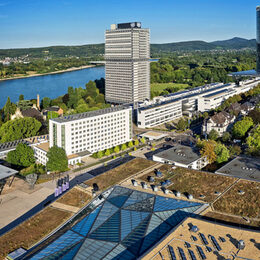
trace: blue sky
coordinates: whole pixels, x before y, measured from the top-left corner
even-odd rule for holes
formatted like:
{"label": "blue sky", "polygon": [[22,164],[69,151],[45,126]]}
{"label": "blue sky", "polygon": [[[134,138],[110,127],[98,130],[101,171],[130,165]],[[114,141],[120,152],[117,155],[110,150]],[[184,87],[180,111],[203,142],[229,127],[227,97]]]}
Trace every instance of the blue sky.
{"label": "blue sky", "polygon": [[104,32],[112,23],[116,23],[132,21],[141,21],[143,26],[151,29],[151,43],[157,43],[176,42],[180,41],[199,40],[212,41],[217,40],[228,39],[236,36],[250,39],[255,37],[255,6],[260,5],[260,1],[250,0],[137,0],[27,0],[0,0],[0,48],[37,47],[41,46],[62,45],[77,45],[104,42]]}

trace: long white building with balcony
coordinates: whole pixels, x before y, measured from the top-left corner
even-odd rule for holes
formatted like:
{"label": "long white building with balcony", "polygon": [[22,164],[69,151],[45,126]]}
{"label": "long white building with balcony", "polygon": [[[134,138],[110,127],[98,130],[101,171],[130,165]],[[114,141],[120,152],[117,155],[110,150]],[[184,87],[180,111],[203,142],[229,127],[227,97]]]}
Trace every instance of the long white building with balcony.
{"label": "long white building with balcony", "polygon": [[137,126],[141,128],[148,128],[157,126],[164,123],[172,121],[181,117],[184,115],[187,116],[191,116],[197,112],[202,112],[209,111],[218,107],[227,99],[232,96],[243,93],[251,89],[260,84],[260,78],[256,78],[252,80],[241,81],[239,85],[232,83],[225,84],[219,83],[214,83],[175,93],[165,96],[155,98],[149,102],[144,102],[140,104],[137,110]]}
{"label": "long white building with balcony", "polygon": [[156,126],[161,124],[166,123],[178,118],[182,117],[182,103],[180,99],[178,100],[174,100],[166,101],[158,103],[151,103],[150,105],[141,107],[137,110],[137,126],[141,128],[148,128]]}

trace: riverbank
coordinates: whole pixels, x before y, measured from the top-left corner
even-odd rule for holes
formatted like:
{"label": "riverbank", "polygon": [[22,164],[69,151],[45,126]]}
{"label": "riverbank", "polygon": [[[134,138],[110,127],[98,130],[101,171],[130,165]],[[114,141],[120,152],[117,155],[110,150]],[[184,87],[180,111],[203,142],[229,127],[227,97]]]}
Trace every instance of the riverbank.
{"label": "riverbank", "polygon": [[52,72],[44,73],[38,73],[29,75],[19,76],[16,77],[16,76],[13,77],[0,79],[0,81],[4,81],[11,80],[27,78],[34,77],[42,76],[46,75],[57,74],[68,72],[70,72],[80,70],[88,68],[96,67],[96,65],[84,65],[86,66],[74,67],[63,70],[56,71]]}

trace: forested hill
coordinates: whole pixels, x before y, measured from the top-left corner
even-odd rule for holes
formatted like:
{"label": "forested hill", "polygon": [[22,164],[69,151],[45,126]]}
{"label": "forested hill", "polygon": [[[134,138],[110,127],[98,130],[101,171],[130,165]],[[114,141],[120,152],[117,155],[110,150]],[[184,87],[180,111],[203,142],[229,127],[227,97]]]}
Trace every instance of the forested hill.
{"label": "forested hill", "polygon": [[[89,45],[73,46],[57,46],[34,48],[8,49],[0,49],[0,58],[7,57],[20,57],[28,54],[31,58],[38,58],[51,57],[55,58],[71,56],[84,57],[93,57],[97,56],[102,57],[104,53],[104,44],[87,44]],[[178,51],[217,50],[233,49],[237,50],[247,48],[255,49],[256,44],[256,40],[254,39],[249,40],[241,38],[236,37],[231,39],[222,41],[207,42],[203,41],[191,41],[171,43],[159,44],[151,44],[151,56],[154,57],[163,53],[175,52]]]}

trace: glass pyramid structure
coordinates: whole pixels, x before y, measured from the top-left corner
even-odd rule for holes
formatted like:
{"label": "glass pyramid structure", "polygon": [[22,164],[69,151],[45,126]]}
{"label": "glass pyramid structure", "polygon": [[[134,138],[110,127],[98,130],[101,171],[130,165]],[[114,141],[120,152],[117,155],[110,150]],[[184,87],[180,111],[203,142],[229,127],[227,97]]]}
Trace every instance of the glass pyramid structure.
{"label": "glass pyramid structure", "polygon": [[123,259],[125,260],[138,258],[185,218],[190,215],[201,207],[201,203],[192,202],[163,197],[118,186],[114,186],[111,190],[107,192],[100,203],[95,203],[92,211],[63,234],[40,251],[35,254],[31,259],[86,259],[90,260],[105,259]]}

